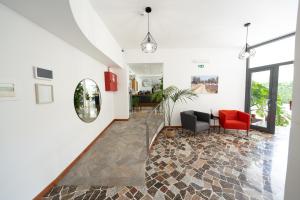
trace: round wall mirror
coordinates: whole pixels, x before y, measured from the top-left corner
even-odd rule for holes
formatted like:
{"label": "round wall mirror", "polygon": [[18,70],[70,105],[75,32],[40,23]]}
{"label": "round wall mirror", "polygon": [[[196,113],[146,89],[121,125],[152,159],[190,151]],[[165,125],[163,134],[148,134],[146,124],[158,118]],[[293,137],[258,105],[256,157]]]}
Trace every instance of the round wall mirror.
{"label": "round wall mirror", "polygon": [[82,79],[84,80],[80,81],[76,88],[74,95],[74,106],[77,114],[79,118],[83,121],[87,123],[93,122],[98,116],[100,112],[101,106],[101,96],[100,91],[96,82],[90,79]]}

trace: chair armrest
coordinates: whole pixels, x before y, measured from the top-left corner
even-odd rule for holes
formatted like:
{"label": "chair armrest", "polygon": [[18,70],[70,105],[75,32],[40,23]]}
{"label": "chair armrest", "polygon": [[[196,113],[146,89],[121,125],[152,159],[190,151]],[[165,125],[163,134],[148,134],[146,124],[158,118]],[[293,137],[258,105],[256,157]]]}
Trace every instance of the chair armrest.
{"label": "chair armrest", "polygon": [[244,112],[238,111],[238,118],[239,120],[247,123],[247,127],[251,126],[250,125],[250,114]]}
{"label": "chair armrest", "polygon": [[194,111],[194,113],[196,116],[198,121],[201,121],[210,123],[210,115],[207,113],[200,112]]}
{"label": "chair armrest", "polygon": [[181,123],[183,128],[188,130],[195,131],[196,129],[196,125],[197,117],[195,115],[189,114],[182,112],[180,113],[181,119]]}
{"label": "chair armrest", "polygon": [[250,120],[250,114],[243,112],[238,111],[238,118],[240,121],[249,122]]}

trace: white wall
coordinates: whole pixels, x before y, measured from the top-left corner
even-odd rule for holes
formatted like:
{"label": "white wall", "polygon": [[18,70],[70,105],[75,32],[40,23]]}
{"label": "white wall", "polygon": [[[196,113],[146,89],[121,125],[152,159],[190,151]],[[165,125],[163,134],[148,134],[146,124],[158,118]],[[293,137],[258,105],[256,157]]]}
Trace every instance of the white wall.
{"label": "white wall", "polygon": [[296,36],[295,57],[294,72],[293,95],[293,108],[291,128],[289,148],[288,162],[287,169],[285,189],[285,200],[294,200],[299,199],[300,193],[299,187],[300,183],[300,175],[299,171],[300,167],[300,158],[299,154],[300,150],[300,136],[299,132],[300,128],[300,81],[299,77],[300,73],[300,20],[300,5],[299,3],[298,12],[298,18]]}
{"label": "white wall", "polygon": [[[1,159],[0,172],[0,199],[31,199],[43,189],[66,167],[78,156],[81,151],[115,118],[114,101],[114,94],[110,92],[105,92],[104,83],[104,72],[107,68],[100,63],[41,28],[0,4],[0,25],[1,29],[0,38],[0,82],[9,80],[17,84],[17,99],[13,101],[0,101],[0,155]],[[87,77],[96,81],[99,86],[102,98],[102,108],[97,120],[89,124],[82,122],[76,115],[73,104],[73,96],[75,88],[79,81]],[[54,85],[54,104],[36,105],[35,100],[34,83],[46,83]],[[42,81],[33,79],[32,66],[51,66],[54,73],[54,81]],[[126,71],[120,74],[116,71],[119,76],[124,76]]]}
{"label": "white wall", "polygon": [[[148,75],[150,76],[144,75],[136,75],[136,79],[138,83],[139,87],[139,91],[149,91],[151,92],[154,85],[159,84],[160,82],[161,77],[159,76],[154,76]],[[145,80],[149,80],[151,84],[149,85],[151,86],[143,86],[143,81]]]}
{"label": "white wall", "polygon": [[113,69],[114,73],[116,73],[118,77],[118,91],[114,92],[114,113],[115,119],[128,119],[129,117],[129,83],[128,79],[129,75],[128,69],[128,65],[124,65],[124,67],[122,68],[115,68]]}
{"label": "white wall", "polygon": [[[127,63],[163,63],[164,65],[163,71],[164,81],[164,87],[174,85],[182,89],[191,88],[191,75],[219,75],[219,94],[199,94],[199,97],[195,101],[177,105],[173,116],[172,125],[180,125],[179,111],[191,109],[206,112],[210,112],[210,108],[215,112],[220,109],[235,109],[244,110],[245,82],[245,75],[246,71],[245,66],[245,61],[240,61],[238,58],[238,53],[240,49],[234,48],[208,48],[204,49],[163,49],[159,50],[154,54],[145,54],[139,50],[127,50],[125,54]],[[193,60],[208,60],[209,62],[208,67],[200,70],[197,68],[197,64],[193,63]]]}

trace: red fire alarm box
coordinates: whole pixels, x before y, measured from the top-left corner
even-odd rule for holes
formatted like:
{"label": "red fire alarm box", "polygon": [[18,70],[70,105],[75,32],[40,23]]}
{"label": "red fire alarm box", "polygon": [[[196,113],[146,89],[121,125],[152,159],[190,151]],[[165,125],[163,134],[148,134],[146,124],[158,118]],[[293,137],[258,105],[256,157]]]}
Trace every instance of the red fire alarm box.
{"label": "red fire alarm box", "polygon": [[113,73],[108,71],[109,72],[104,72],[105,78],[105,90],[108,91],[117,91],[117,75]]}

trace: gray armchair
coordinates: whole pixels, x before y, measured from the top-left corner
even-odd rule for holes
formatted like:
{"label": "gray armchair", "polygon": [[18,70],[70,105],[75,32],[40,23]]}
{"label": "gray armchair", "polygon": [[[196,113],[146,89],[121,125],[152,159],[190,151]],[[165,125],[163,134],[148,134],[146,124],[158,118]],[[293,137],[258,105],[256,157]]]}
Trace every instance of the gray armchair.
{"label": "gray armchair", "polygon": [[210,131],[210,115],[207,113],[200,112],[194,111],[185,111],[180,113],[181,121],[182,126],[183,130],[188,130],[194,132],[195,135],[197,131],[198,132],[199,132],[207,130],[209,133]]}

